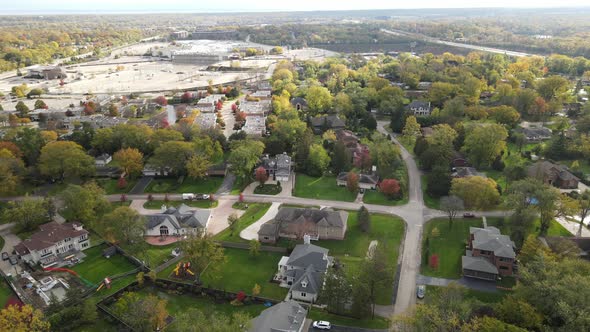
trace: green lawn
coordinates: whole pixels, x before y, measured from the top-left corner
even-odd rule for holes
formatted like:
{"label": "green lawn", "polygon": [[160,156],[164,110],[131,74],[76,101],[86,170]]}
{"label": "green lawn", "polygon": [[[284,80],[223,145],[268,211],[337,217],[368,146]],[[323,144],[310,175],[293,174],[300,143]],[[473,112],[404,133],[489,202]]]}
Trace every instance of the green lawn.
{"label": "green lawn", "polygon": [[369,204],[383,205],[392,206],[407,204],[408,200],[408,195],[404,195],[404,197],[400,199],[396,199],[394,200],[390,199],[379,191],[377,190],[369,190],[364,193],[363,198],[363,202]]}
{"label": "green lawn", "polygon": [[102,281],[105,277],[120,274],[137,268],[123,256],[119,254],[113,256],[108,259],[102,256],[102,251],[108,246],[105,244],[97,246],[93,247],[84,251],[85,257],[82,263],[78,264],[71,268],[73,270],[77,272],[80,276],[89,281],[96,284]]}
{"label": "green lawn", "polygon": [[348,326],[364,328],[371,329],[387,329],[389,326],[389,321],[383,318],[376,316],[375,319],[365,318],[367,319],[357,319],[350,317],[332,314],[317,308],[312,308],[308,313],[307,318],[314,320],[321,320],[328,321],[334,325]]}
{"label": "green lawn", "polygon": [[155,179],[148,185],[145,191],[147,193],[215,193],[223,181],[223,177],[211,177],[204,179],[197,179],[185,178],[183,182],[179,183],[177,178],[173,178]]}
{"label": "green lawn", "polygon": [[[449,228],[448,219],[444,218],[432,220],[425,225],[422,241],[422,258],[421,273],[428,276],[455,279],[461,278],[461,258],[465,253],[465,248],[469,234],[469,227],[484,227],[481,218],[471,219],[460,219],[453,222],[452,228]],[[508,221],[503,221],[503,218],[487,218],[487,222],[488,226],[495,226],[499,228],[502,234],[511,235],[511,226]],[[435,254],[439,255],[439,266],[438,270],[434,270],[429,267],[427,262],[425,241],[427,236],[429,237],[430,247],[430,255]],[[571,236],[571,234],[557,222],[553,220],[548,231],[548,236]],[[540,220],[536,220],[526,231],[526,234],[538,233]],[[436,226],[441,234],[437,237],[432,236],[432,231]]]}
{"label": "green lawn", "polygon": [[149,261],[150,267],[154,268],[158,266],[172,258],[171,254],[173,249],[180,245],[177,243],[172,243],[170,244],[161,246],[149,245],[146,251]]}
{"label": "green lawn", "polygon": [[119,188],[117,184],[118,183],[118,179],[96,179],[95,181],[99,186],[105,190],[106,194],[110,195],[113,194],[120,194],[127,193],[134,187],[137,182],[137,179],[127,179],[127,186],[123,188]]}
{"label": "green lawn", "polygon": [[254,194],[269,195],[276,195],[282,192],[282,187],[275,184],[266,184],[262,187],[258,186],[254,189]]}
{"label": "green lawn", "polygon": [[294,196],[298,197],[307,198],[327,200],[332,200],[352,202],[356,199],[357,194],[349,191],[344,187],[337,186],[335,177],[329,176],[325,176],[318,178],[312,177],[302,174],[296,174],[296,184],[294,192]]}
{"label": "green lawn", "polygon": [[[349,212],[349,216],[347,224],[347,232],[344,240],[323,240],[315,241],[312,243],[330,250],[328,255],[333,256],[341,262],[349,272],[353,272],[358,271],[363,260],[366,256],[371,240],[378,240],[378,246],[385,246],[390,258],[388,262],[391,268],[395,269],[399,253],[400,242],[404,235],[404,222],[399,218],[387,215],[371,214],[371,228],[369,232],[365,233],[361,231],[357,221],[357,212]],[[376,301],[377,304],[386,305],[391,304],[392,294],[392,289],[391,285],[387,285],[384,289],[379,289]],[[277,245],[282,246],[289,246],[289,241],[282,238]]]}
{"label": "green lawn", "polygon": [[162,206],[162,205],[178,207],[182,204],[184,204],[191,207],[207,209],[217,207],[218,201],[203,200],[183,201],[172,201],[166,202],[162,200],[151,200],[153,201],[148,201],[144,203],[143,207],[147,209],[155,209],[159,210]]}
{"label": "green lawn", "polygon": [[239,219],[235,230],[232,235],[232,231],[228,228],[219,233],[215,235],[215,239],[219,241],[240,242],[248,242],[247,240],[241,239],[239,235],[242,230],[246,228],[250,225],[257,221],[267,212],[271,205],[270,203],[247,203],[248,207],[246,211]]}
{"label": "green lawn", "polygon": [[261,288],[260,296],[279,300],[283,300],[287,293],[288,289],[279,287],[277,283],[270,283],[270,281],[277,271],[279,261],[283,255],[280,253],[262,252],[256,257],[252,257],[247,250],[243,249],[225,248],[225,255],[227,260],[223,265],[218,277],[214,278],[205,271],[202,277],[203,285],[218,289],[234,292],[243,291],[250,295],[255,284],[259,284]]}
{"label": "green lawn", "polygon": [[236,179],[233,184],[232,189],[230,193],[232,195],[238,195],[243,192],[246,187],[254,180],[250,179],[245,180],[237,179]]}
{"label": "green lawn", "polygon": [[[481,291],[470,289],[466,289],[466,292],[463,299],[471,299],[480,301],[484,303],[491,304],[497,303],[501,301],[509,293],[505,291],[489,292]],[[426,288],[425,299],[434,297],[438,297],[440,293],[444,287],[440,286],[433,286],[427,285]]]}
{"label": "green lawn", "polygon": [[4,307],[8,300],[11,296],[16,296],[13,292],[12,290],[4,280],[0,280],[0,308],[4,308]]}
{"label": "green lawn", "polygon": [[102,299],[112,294],[125,287],[131,283],[136,280],[136,275],[130,275],[112,281],[110,290],[104,287],[94,293],[90,298],[93,302],[98,303]]}

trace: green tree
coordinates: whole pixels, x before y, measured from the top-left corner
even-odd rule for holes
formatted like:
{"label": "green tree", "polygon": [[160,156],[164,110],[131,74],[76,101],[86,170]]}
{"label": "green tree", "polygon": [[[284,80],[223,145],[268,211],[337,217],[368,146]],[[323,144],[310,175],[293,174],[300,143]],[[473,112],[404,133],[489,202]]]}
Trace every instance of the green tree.
{"label": "green tree", "polygon": [[186,173],[187,162],[195,155],[195,146],[192,142],[170,141],[161,144],[158,148],[155,149],[154,154],[150,159],[150,163],[159,168],[164,168],[168,167],[175,173],[181,175]]}
{"label": "green tree", "polygon": [[244,140],[242,141],[236,141],[232,143],[231,150],[228,158],[228,162],[231,166],[230,169],[237,178],[243,181],[251,177],[252,171],[254,167],[258,162],[264,150],[264,143],[252,140]]}
{"label": "green tree", "polygon": [[164,327],[166,323],[166,319],[169,316],[166,307],[167,301],[151,294],[144,297],[132,292],[125,292],[123,296],[116,301],[112,310],[119,317],[126,323],[130,325],[135,331],[151,331],[158,330]]}
{"label": "green tree", "polygon": [[218,277],[218,274],[226,260],[223,247],[222,247],[207,234],[203,232],[189,235],[187,239],[182,241],[180,246],[185,255],[184,257],[191,262],[191,270],[200,278],[205,272],[213,278]]}
{"label": "green tree", "polygon": [[555,98],[559,98],[566,93],[569,87],[569,81],[561,76],[553,75],[555,76],[550,76],[537,82],[537,91],[539,95],[545,99],[545,101],[549,101]]}
{"label": "green tree", "polygon": [[309,111],[313,115],[320,113],[325,113],[331,109],[333,100],[332,96],[327,88],[319,86],[313,86],[308,89],[306,97],[307,102]]}
{"label": "green tree", "polygon": [[105,215],[102,219],[101,226],[107,239],[112,242],[117,242],[126,246],[129,246],[134,244],[143,242],[143,235],[145,227],[145,218],[133,209],[126,206],[120,206],[113,211]]}
{"label": "green tree", "polygon": [[371,227],[371,217],[369,212],[365,206],[363,204],[359,210],[357,216],[357,221],[360,228],[362,232],[367,233],[370,231]]}
{"label": "green tree", "polygon": [[37,99],[34,104],[34,108],[37,109],[46,109],[47,107],[46,103],[42,100],[41,99]]}
{"label": "green tree", "polygon": [[382,244],[377,246],[373,253],[366,258],[362,265],[361,279],[366,284],[368,289],[370,302],[372,305],[372,316],[374,319],[375,309],[375,303],[378,292],[380,288],[389,286],[393,280],[393,271],[391,267],[388,263],[388,255],[385,246]]}
{"label": "green tree", "polygon": [[488,125],[476,126],[468,131],[463,148],[463,150],[475,167],[486,167],[490,165],[496,157],[500,156],[501,152],[505,149],[506,145],[505,141],[508,135],[507,131],[503,126],[496,124],[492,124]]}
{"label": "green tree", "polygon": [[62,141],[57,141],[49,143],[41,149],[41,154],[39,160],[39,167],[41,174],[62,181],[66,178],[75,177],[81,177],[93,175],[95,170],[93,158],[86,154],[82,147],[74,142]]}
{"label": "green tree", "polygon": [[428,175],[426,179],[427,181],[427,185],[426,190],[428,194],[434,197],[439,197],[448,195],[451,188],[451,183],[452,179],[450,171],[448,166],[442,165],[436,165]]}
{"label": "green tree", "polygon": [[502,105],[502,106],[493,107],[488,110],[489,115],[488,117],[493,120],[500,124],[506,125],[510,127],[513,127],[517,125],[520,119],[520,114],[513,107],[509,106]]}
{"label": "green tree", "polygon": [[330,267],[326,273],[322,290],[320,291],[319,302],[326,305],[329,312],[340,314],[344,314],[346,311],[346,306],[350,301],[353,290],[347,275],[343,268]]}
{"label": "green tree", "polygon": [[414,144],[417,138],[421,135],[420,126],[414,116],[410,116],[406,118],[406,122],[403,131],[402,129],[402,134],[406,140],[407,139],[412,144]]}
{"label": "green tree", "polygon": [[349,171],[352,167],[352,157],[350,151],[346,147],[343,142],[337,141],[334,146],[331,162],[332,164],[332,168],[336,174],[345,171]]}
{"label": "green tree", "polygon": [[28,114],[30,110],[28,106],[22,101],[18,101],[15,107],[15,108],[17,112],[18,112],[20,117],[26,117]]}
{"label": "green tree", "polygon": [[321,145],[317,144],[312,144],[309,150],[309,155],[306,166],[307,165],[306,169],[308,174],[312,176],[321,176],[327,169],[330,163],[331,159],[327,152]]}
{"label": "green tree", "polygon": [[35,229],[40,225],[49,221],[50,221],[47,208],[43,200],[28,198],[23,199],[25,200],[17,201],[10,201],[5,209],[3,209],[2,216],[3,223],[8,223],[15,222],[18,226],[19,231],[31,231]]}
{"label": "green tree", "polygon": [[496,306],[495,311],[497,315],[502,321],[530,330],[538,330],[541,328],[543,321],[543,316],[537,312],[537,310],[527,302],[518,299],[512,296],[508,296],[503,299],[503,301]]}
{"label": "green tree", "polygon": [[105,191],[93,182],[90,182],[82,186],[74,185],[68,185],[65,190],[58,195],[63,202],[63,207],[61,211],[62,215],[70,221],[75,221],[90,222],[95,221],[98,216],[102,216],[109,208],[109,202],[104,198]]}
{"label": "green tree", "polygon": [[204,178],[208,175],[208,171],[211,166],[211,162],[206,156],[202,155],[192,155],[187,161],[185,167],[186,167],[188,176],[195,179],[200,179]]}
{"label": "green tree", "polygon": [[10,140],[15,143],[23,154],[26,164],[30,166],[36,165],[42,148],[45,143],[41,135],[39,130],[32,128],[20,128]]}
{"label": "green tree", "polygon": [[451,190],[450,193],[462,199],[464,202],[466,208],[481,210],[486,210],[495,207],[500,201],[500,195],[497,189],[496,183],[491,179],[478,176],[472,176],[465,178],[456,178],[452,180]]}
{"label": "green tree", "polygon": [[227,221],[232,237],[233,235],[233,234],[238,225],[239,218],[237,214],[236,213],[232,213],[228,218]]}
{"label": "green tree", "polygon": [[261,244],[258,240],[254,239],[251,239],[249,243],[249,252],[251,256],[255,257],[259,255]]}

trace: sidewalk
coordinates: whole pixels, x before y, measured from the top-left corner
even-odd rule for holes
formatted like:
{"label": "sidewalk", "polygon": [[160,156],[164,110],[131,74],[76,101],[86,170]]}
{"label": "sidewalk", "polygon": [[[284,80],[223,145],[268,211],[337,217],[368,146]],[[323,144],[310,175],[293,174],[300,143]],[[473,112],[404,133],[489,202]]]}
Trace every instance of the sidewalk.
{"label": "sidewalk", "polygon": [[[580,226],[579,221],[574,222],[572,221],[567,220],[564,218],[556,218],[556,220],[574,236],[577,237],[578,235],[578,231]],[[590,237],[590,231],[587,226],[583,226],[582,229],[581,237]],[[590,220],[590,216],[585,220],[585,224],[588,225],[588,221]]]}

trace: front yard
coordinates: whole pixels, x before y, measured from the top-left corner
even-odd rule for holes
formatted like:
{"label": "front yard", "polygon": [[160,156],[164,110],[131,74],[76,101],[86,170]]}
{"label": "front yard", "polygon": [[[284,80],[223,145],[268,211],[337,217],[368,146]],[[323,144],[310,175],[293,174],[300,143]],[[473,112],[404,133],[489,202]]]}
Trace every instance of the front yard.
{"label": "front yard", "polygon": [[349,191],[344,187],[337,186],[336,181],[336,177],[330,176],[325,176],[317,178],[308,176],[303,174],[296,174],[296,183],[294,191],[294,196],[298,197],[325,200],[331,200],[353,202],[358,195]]}
{"label": "front yard", "polygon": [[363,202],[369,204],[381,205],[392,206],[402,205],[407,204],[408,200],[408,196],[407,194],[403,197],[399,199],[391,199],[386,196],[377,190],[369,190],[364,193],[363,198]]}
{"label": "front yard", "polygon": [[168,178],[154,179],[147,187],[145,191],[147,193],[204,193],[206,194],[215,193],[223,182],[223,177],[209,177],[204,179],[198,179],[186,178],[185,177],[181,184],[177,178]]}
{"label": "front yard", "polygon": [[137,179],[132,179],[126,178],[127,184],[124,188],[118,188],[118,179],[102,178],[100,179],[96,179],[95,181],[99,186],[105,190],[106,194],[110,195],[113,194],[120,194],[127,193],[134,187],[137,182]]}
{"label": "front yard", "polygon": [[254,194],[269,195],[276,195],[280,193],[284,189],[280,186],[275,184],[264,184],[262,187],[258,186],[254,189]]}
{"label": "front yard", "polygon": [[239,235],[242,230],[246,228],[250,225],[257,221],[267,212],[271,205],[270,203],[245,203],[244,206],[247,204],[248,207],[245,213],[238,220],[236,228],[232,234],[231,230],[227,228],[221,232],[215,235],[215,239],[219,241],[238,242],[248,242],[247,240],[241,239]]}
{"label": "front yard", "polygon": [[[452,228],[449,228],[448,218],[439,218],[431,221],[425,224],[422,241],[422,257],[421,274],[428,276],[453,279],[460,279],[462,274],[461,263],[461,258],[465,253],[465,249],[469,233],[469,227],[483,227],[482,219],[478,218],[474,219],[458,219],[453,222]],[[494,226],[499,228],[502,234],[510,236],[511,233],[510,224],[502,218],[487,218],[487,222],[488,226]],[[571,234],[557,222],[553,220],[548,231],[548,236],[571,236]],[[430,255],[437,254],[439,258],[439,266],[437,270],[434,270],[429,267],[426,255],[426,238],[429,238]],[[531,234],[538,233],[539,224],[538,220],[526,230],[526,235]],[[437,228],[439,232],[438,236],[433,235],[433,228]]]}

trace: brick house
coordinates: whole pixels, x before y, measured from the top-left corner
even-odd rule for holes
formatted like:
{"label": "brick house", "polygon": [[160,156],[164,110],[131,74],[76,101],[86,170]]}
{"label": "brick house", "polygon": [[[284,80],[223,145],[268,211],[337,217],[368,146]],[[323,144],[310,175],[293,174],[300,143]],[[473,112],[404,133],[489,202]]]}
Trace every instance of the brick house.
{"label": "brick house", "polygon": [[530,177],[536,178],[545,183],[561,189],[578,189],[578,184],[580,179],[573,175],[566,166],[561,165],[546,161],[540,161],[530,166],[527,170],[527,175]]}
{"label": "brick house", "polygon": [[280,237],[294,239],[301,238],[305,235],[309,235],[312,239],[324,239],[343,240],[346,232],[347,226],[348,212],[344,211],[334,211],[330,209],[290,208],[280,208],[275,217],[262,225],[258,233],[258,238],[260,242],[267,243],[275,243]]}
{"label": "brick house", "polygon": [[468,240],[468,248],[465,255],[462,258],[462,268],[464,277],[469,277],[487,280],[495,280],[500,276],[512,276],[516,271],[516,261],[515,244],[508,236],[502,235],[496,227],[489,226],[484,228],[470,227],[470,234]]}

